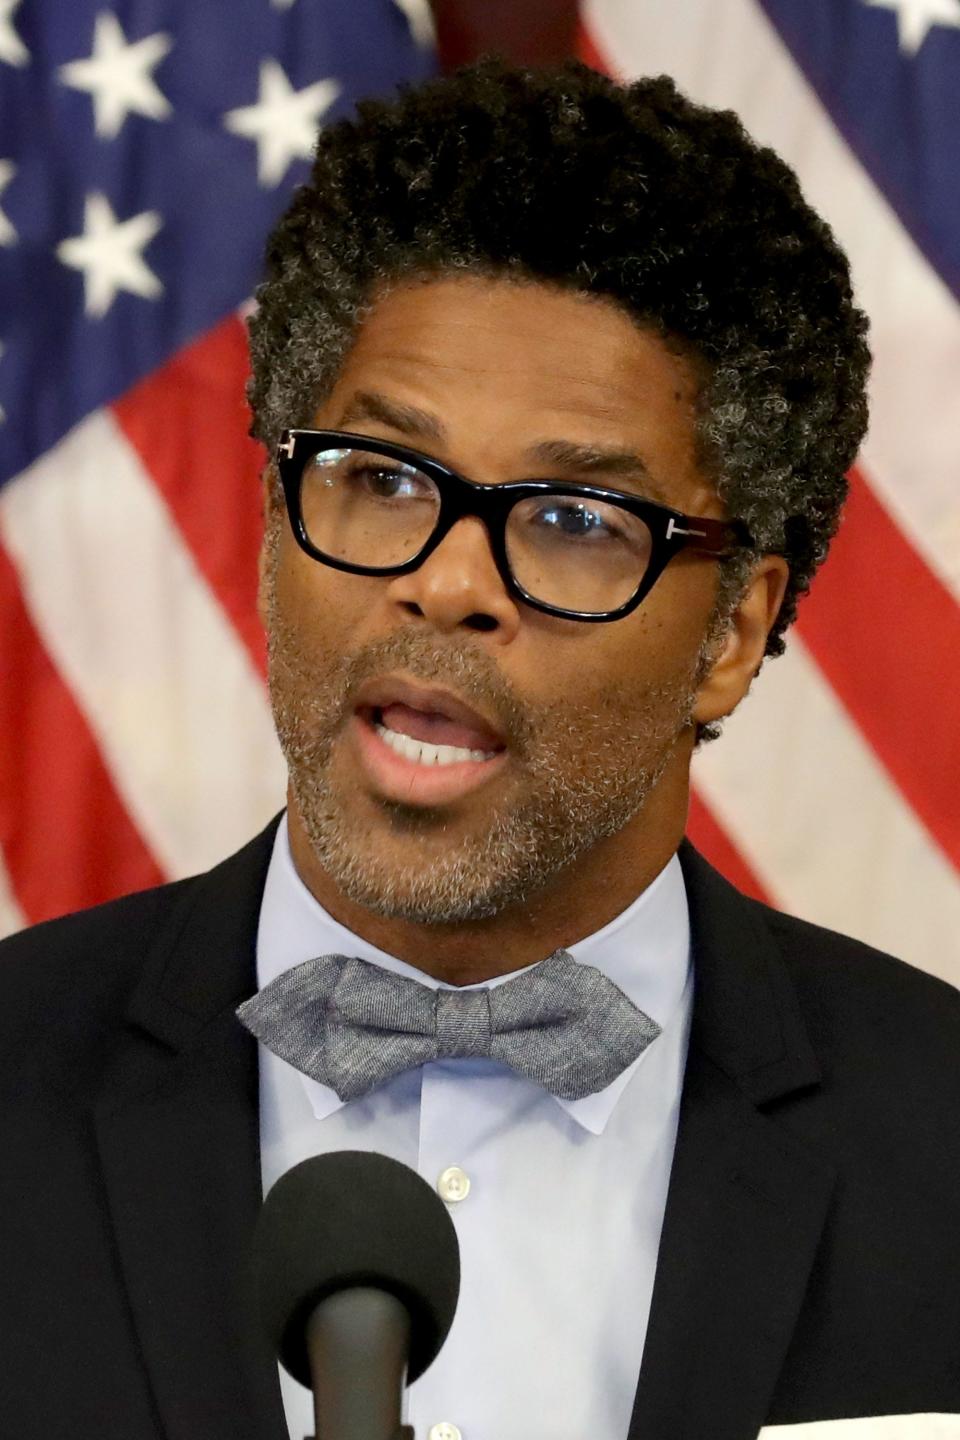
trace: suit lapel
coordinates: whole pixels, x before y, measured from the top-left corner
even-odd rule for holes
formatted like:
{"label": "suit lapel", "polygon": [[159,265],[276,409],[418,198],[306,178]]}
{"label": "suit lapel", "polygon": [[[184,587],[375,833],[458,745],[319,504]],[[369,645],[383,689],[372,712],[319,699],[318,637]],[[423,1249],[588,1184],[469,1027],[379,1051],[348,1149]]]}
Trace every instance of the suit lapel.
{"label": "suit lapel", "polygon": [[234,1017],[235,1005],[255,991],[255,941],[258,912],[275,826],[208,875],[185,884],[165,929],[154,945],[128,1012],[129,1027],[95,1117],[98,1144],[119,1259],[161,1424],[168,1440],[272,1440],[286,1435],[274,1360],[260,1340],[247,1269],[252,1231],[261,1202],[256,1044]]}
{"label": "suit lapel", "polygon": [[685,845],[680,852],[690,902],[696,990],[690,1048],[646,1343],[629,1437],[635,1440],[754,1440],[764,1420],[803,1297],[834,1182],[833,1167],[794,1138],[775,1116],[758,1108],[818,1083],[818,1071],[783,962],[759,912]]}

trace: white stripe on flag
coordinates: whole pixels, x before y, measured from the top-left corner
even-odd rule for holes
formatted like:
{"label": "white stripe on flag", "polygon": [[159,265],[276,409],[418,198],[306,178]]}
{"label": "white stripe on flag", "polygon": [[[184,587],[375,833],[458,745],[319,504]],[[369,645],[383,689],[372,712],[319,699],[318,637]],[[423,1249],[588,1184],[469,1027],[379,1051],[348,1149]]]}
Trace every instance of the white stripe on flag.
{"label": "white stripe on flag", "polygon": [[[785,655],[764,666],[749,696],[725,725],[721,740],[700,748],[693,761],[693,782],[777,904],[788,912],[855,936],[960,986],[960,960],[950,939],[960,933],[960,889],[950,866],[863,741],[796,634],[791,635]],[[759,769],[777,783],[758,783]]]}
{"label": "white stripe on flag", "polygon": [[0,939],[10,935],[24,928],[27,922],[25,917],[14,899],[7,872],[3,860],[2,851],[0,851]]}
{"label": "white stripe on flag", "polygon": [[873,321],[872,425],[863,453],[873,487],[929,566],[960,600],[960,515],[956,479],[956,377],[960,367],[960,309],[849,148],[755,0],[687,0],[672,6],[631,0],[586,0],[583,19],[605,58],[623,76],[668,72],[695,101],[736,110],[755,139],[771,146],[799,172],[805,195],[832,225],[851,260],[857,297]]}
{"label": "white stripe on flag", "polygon": [[285,774],[262,681],[194,562],[158,492],[108,413],[96,412],[5,489],[0,500],[0,533],[17,567],[26,603],[41,637],[93,729],[120,794],[159,864],[174,878],[203,869],[249,838],[284,801]]}

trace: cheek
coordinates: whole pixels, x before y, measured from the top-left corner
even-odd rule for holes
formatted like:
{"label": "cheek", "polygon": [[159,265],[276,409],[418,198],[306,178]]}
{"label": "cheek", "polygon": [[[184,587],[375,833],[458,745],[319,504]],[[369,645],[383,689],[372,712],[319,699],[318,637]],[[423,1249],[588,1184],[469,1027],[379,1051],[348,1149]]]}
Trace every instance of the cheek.
{"label": "cheek", "polygon": [[530,647],[518,665],[511,665],[511,680],[545,726],[562,723],[565,728],[598,737],[611,733],[634,739],[648,733],[661,717],[666,725],[691,701],[695,690],[702,641],[712,602],[711,588],[699,575],[695,586],[665,585],[660,596],[654,592],[637,612],[620,622],[555,631]]}
{"label": "cheek", "polygon": [[646,654],[668,674],[696,662],[709,625],[716,597],[718,572],[716,566],[700,557],[678,557],[661,576],[639,612],[640,627],[636,637],[635,655]]}
{"label": "cheek", "polygon": [[273,628],[298,639],[300,648],[307,652],[327,653],[344,649],[346,640],[369,604],[359,592],[369,581],[344,574],[313,560],[298,547],[291,537],[284,537],[279,545],[273,579]]}
{"label": "cheek", "polygon": [[573,706],[581,704],[594,708],[605,696],[635,694],[657,687],[686,667],[685,658],[690,648],[697,650],[692,626],[689,634],[675,622],[677,617],[644,608],[621,621],[595,625],[566,623],[563,629],[535,639],[515,677],[530,694],[538,692],[546,699],[565,699]]}

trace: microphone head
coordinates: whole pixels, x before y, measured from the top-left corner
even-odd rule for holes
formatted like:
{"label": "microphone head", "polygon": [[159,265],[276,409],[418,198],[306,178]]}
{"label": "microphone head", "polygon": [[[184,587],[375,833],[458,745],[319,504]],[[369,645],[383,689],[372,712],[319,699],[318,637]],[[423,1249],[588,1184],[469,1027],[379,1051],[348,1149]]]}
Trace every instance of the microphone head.
{"label": "microphone head", "polygon": [[253,1266],[263,1322],[270,1341],[289,1374],[309,1388],[311,1380],[306,1343],[306,1324],[318,1303],[335,1292],[357,1286],[373,1286],[395,1295],[410,1312],[411,1339],[407,1381],[415,1381],[435,1359],[452,1324],[458,1298],[460,1275],[459,1248],[454,1225],[442,1201],[414,1170],[385,1156],[370,1152],[340,1151],[306,1160],[285,1173],[268,1192],[254,1236]]}

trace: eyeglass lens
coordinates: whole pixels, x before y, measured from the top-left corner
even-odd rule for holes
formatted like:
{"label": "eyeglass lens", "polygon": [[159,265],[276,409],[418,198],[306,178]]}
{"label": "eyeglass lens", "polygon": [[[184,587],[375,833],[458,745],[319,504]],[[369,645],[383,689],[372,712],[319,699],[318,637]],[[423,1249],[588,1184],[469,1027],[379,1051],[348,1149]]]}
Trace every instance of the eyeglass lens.
{"label": "eyeglass lens", "polygon": [[[619,608],[636,592],[646,572],[652,549],[651,532],[640,518],[614,504],[578,497],[545,493],[516,502],[509,514],[505,535],[506,552],[515,579],[530,597],[559,608],[599,614]],[[316,549],[333,559],[378,569],[398,566],[415,557],[431,537],[440,514],[440,492],[434,480],[415,467],[379,454],[350,448],[322,450],[306,463],[301,482],[301,511],[307,536]]]}

